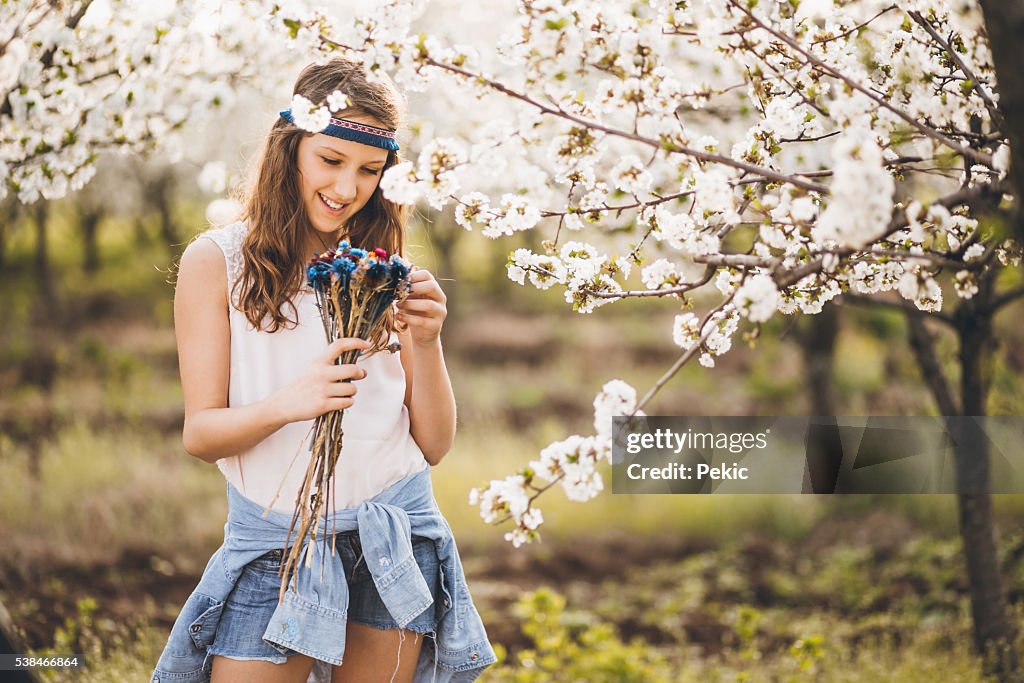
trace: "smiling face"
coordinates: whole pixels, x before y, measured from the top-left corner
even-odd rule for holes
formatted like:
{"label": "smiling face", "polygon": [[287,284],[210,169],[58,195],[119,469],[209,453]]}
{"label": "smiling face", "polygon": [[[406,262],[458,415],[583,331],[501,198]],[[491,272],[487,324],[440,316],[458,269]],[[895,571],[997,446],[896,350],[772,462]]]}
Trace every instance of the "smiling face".
{"label": "smiling face", "polygon": [[[318,133],[301,139],[297,152],[297,166],[300,176],[300,191],[311,225],[322,238],[322,242],[317,240],[317,235],[310,235],[316,251],[323,251],[323,241],[329,244],[336,239],[338,230],[364,206],[375,191],[388,158],[387,150]],[[372,126],[383,127],[376,119],[364,116],[353,116],[345,118]]]}

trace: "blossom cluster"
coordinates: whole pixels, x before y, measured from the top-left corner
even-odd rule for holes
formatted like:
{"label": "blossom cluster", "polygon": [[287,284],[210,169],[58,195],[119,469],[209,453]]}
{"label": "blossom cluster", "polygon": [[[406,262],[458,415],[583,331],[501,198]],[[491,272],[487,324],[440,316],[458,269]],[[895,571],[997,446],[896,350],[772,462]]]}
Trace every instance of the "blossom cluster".
{"label": "blossom cluster", "polygon": [[[471,489],[468,503],[479,507],[482,518],[489,523],[511,520],[514,526],[504,536],[517,547],[539,537],[538,527],[543,523],[542,511],[532,503],[539,493],[556,483],[560,484],[569,499],[582,502],[592,499],[604,489],[603,478],[597,467],[603,462],[611,463],[613,433],[612,418],[616,416],[644,415],[643,411],[637,410],[637,396],[634,388],[622,380],[612,380],[604,385],[594,402],[594,434],[586,437],[575,435],[549,445],[522,471],[499,480],[493,480],[485,487]],[[547,483],[543,489],[536,485],[540,481]]]}
{"label": "blossom cluster", "polygon": [[236,85],[263,73],[285,48],[268,39],[267,8],[260,3],[204,3],[196,0],[174,3],[152,3],[139,0],[112,0],[102,3],[42,3],[31,0],[8,0],[0,17],[0,198],[13,191],[20,202],[59,198],[82,187],[93,177],[98,154],[108,149],[123,153],[162,150],[172,162],[181,156],[187,124],[197,124],[234,102]]}

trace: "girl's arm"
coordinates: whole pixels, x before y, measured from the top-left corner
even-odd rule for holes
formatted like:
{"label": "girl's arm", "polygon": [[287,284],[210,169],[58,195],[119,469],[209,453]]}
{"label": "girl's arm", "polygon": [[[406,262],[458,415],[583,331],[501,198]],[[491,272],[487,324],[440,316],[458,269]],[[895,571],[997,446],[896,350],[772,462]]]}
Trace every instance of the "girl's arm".
{"label": "girl's arm", "polygon": [[[174,317],[185,409],[183,444],[188,453],[210,463],[246,451],[288,423],[312,418],[326,411],[351,407],[356,390],[355,383],[339,381],[345,379],[362,379],[366,371],[353,365],[333,365],[333,361],[347,348],[369,348],[367,343],[357,339],[341,339],[328,346],[297,381],[257,402],[244,406],[228,407],[230,348],[226,263],[220,248],[209,239],[198,239],[191,243],[181,257],[174,300]],[[250,372],[259,372],[259,368],[249,368]]]}
{"label": "girl's arm", "polygon": [[452,447],[456,428],[456,405],[440,342],[440,330],[447,313],[445,295],[435,279],[427,270],[413,270],[410,276],[413,286],[411,293],[399,306],[398,319],[408,325],[407,331],[399,335],[402,344],[401,359],[406,377],[406,394],[405,403],[409,410],[411,434],[430,465],[437,465]]}

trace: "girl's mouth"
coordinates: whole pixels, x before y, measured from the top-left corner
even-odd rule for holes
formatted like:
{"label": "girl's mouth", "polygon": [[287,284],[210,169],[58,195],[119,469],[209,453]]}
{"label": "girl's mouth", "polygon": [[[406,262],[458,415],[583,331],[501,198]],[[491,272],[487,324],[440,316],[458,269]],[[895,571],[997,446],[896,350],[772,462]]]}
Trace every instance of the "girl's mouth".
{"label": "girl's mouth", "polygon": [[320,193],[317,193],[320,200],[325,209],[332,215],[338,215],[342,213],[348,204],[339,203],[329,199]]}

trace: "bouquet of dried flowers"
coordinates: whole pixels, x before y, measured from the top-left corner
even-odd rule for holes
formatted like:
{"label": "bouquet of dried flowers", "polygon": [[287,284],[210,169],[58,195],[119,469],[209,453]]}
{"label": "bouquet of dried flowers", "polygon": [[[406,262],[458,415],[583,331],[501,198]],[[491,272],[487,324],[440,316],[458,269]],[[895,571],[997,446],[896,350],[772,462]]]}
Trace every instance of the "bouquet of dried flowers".
{"label": "bouquet of dried flowers", "polygon": [[[389,256],[383,248],[369,251],[351,246],[343,240],[337,248],[314,256],[307,267],[307,280],[314,292],[328,342],[344,337],[355,337],[375,341],[384,333],[385,313],[393,304],[406,297],[410,288],[409,275],[411,265],[397,254]],[[317,541],[318,527],[322,527],[323,559],[327,551],[327,516],[323,510],[331,498],[334,469],[342,448],[343,431],[342,427],[343,409],[323,414],[315,420],[310,443],[311,456],[303,482],[297,495],[295,508],[285,545],[286,552],[279,600],[283,600],[289,582],[295,575],[304,540],[308,536],[305,564],[311,568],[313,544]],[[357,362],[360,351],[355,349],[343,353],[335,362],[340,365]],[[332,532],[330,553],[335,554],[334,536]],[[295,542],[288,550],[294,530]]]}

